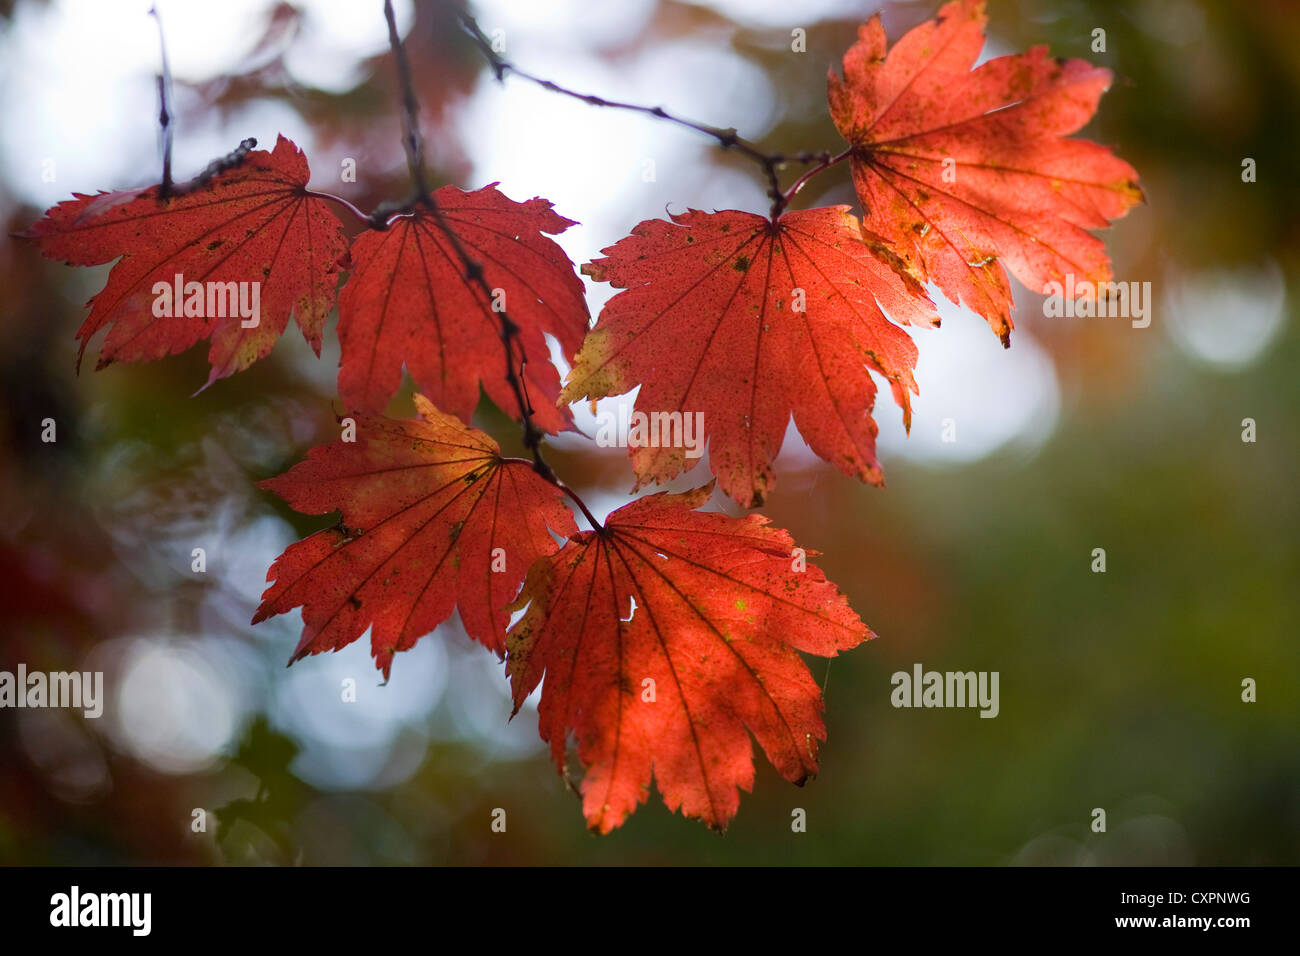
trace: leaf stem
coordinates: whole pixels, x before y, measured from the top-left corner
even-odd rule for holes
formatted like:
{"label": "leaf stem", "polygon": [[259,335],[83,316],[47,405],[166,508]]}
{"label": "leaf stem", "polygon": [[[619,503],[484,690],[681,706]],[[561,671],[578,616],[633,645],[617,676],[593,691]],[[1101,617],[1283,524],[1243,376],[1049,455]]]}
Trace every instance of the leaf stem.
{"label": "leaf stem", "polygon": [[815,166],[808,170],[783,194],[784,204],[787,205],[809,180],[820,173],[838,164],[851,156],[853,148],[851,146],[833,157],[828,154]]}
{"label": "leaf stem", "polygon": [[[576,491],[552,475],[549,482],[574,502],[597,533],[604,533],[604,527]],[[533,461],[527,458],[509,457],[500,457],[500,463],[515,463],[533,466]]]}
{"label": "leaf stem", "polygon": [[578,494],[570,487],[557,479],[554,484],[578,506],[585,516],[595,532],[599,534],[604,534],[605,530],[602,524],[594,515]]}
{"label": "leaf stem", "polygon": [[366,214],[348,200],[328,192],[309,189],[304,189],[304,194],[333,202],[343,207],[362,222],[369,225],[371,221],[371,216]]}

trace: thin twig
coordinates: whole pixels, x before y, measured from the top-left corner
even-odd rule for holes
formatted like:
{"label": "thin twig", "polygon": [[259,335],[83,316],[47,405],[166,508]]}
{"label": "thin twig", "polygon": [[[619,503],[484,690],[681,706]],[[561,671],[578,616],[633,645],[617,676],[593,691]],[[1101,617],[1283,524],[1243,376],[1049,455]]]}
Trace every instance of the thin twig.
{"label": "thin twig", "polygon": [[[461,263],[466,279],[477,286],[483,295],[483,307],[492,311],[493,292],[487,282],[482,264],[469,255],[459,237],[449,224],[425,182],[422,162],[423,146],[418,120],[418,109],[410,69],[396,26],[391,0],[385,0],[384,9],[390,40],[401,84],[404,110],[404,139],[415,197],[397,212],[408,213],[417,204],[427,207]],[[533,470],[574,500],[597,531],[603,530],[600,523],[572,489],[563,484],[542,455],[541,443],[546,433],[534,423],[522,375],[527,358],[519,338],[520,328],[502,307],[498,312],[506,363],[505,378],[515,397],[523,424],[523,443],[530,453]],[[519,354],[520,372],[516,372],[515,351]],[[371,215],[372,225],[381,214],[380,209]]]}
{"label": "thin twig", "polygon": [[395,58],[402,87],[403,105],[403,141],[413,187],[418,198],[422,200],[430,191],[426,183],[423,164],[423,145],[418,126],[418,105],[414,92],[409,65],[397,29],[391,0],[384,0],[384,11],[388,29],[390,45]]}
{"label": "thin twig", "polygon": [[251,137],[245,139],[231,152],[210,162],[199,174],[185,183],[178,185],[173,181],[172,164],[173,138],[173,117],[169,106],[171,86],[171,77],[160,13],[155,5],[150,8],[149,14],[156,20],[160,45],[161,71],[157,77],[160,107],[159,119],[163,143],[162,178],[156,195],[159,202],[191,193],[207,185],[216,175],[241,165],[246,157],[257,145],[257,140]]}
{"label": "thin twig", "polygon": [[172,150],[173,138],[171,116],[169,109],[169,94],[171,86],[171,79],[161,18],[156,5],[152,5],[149,13],[156,21],[158,30],[161,59],[161,71],[157,77],[160,106],[159,119],[163,142],[162,179],[158,195],[160,201],[171,195],[173,187],[172,172]]}
{"label": "thin twig", "polygon": [[[794,193],[781,191],[777,170],[786,163],[818,163],[817,172],[832,165],[828,151],[804,151],[794,154],[768,153],[752,142],[739,136],[735,128],[721,128],[683,118],[670,113],[660,106],[649,106],[618,101],[569,89],[555,82],[524,71],[497,53],[473,16],[464,10],[458,15],[462,26],[486,60],[499,83],[510,73],[551,92],[570,97],[591,105],[641,113],[700,133],[715,139],[723,150],[734,151],[756,163],[762,171],[768,183],[767,195],[772,201],[770,215],[774,222],[785,209]],[[800,180],[799,187],[807,179],[806,175]]]}

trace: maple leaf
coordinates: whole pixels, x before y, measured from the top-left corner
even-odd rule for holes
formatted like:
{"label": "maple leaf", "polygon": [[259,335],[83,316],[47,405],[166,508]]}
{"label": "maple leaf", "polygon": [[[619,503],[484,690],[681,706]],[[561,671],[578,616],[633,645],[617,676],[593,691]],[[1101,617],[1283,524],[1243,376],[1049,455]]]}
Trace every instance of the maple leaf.
{"label": "maple leaf", "polygon": [[[267,354],[284,331],[292,313],[308,342],[319,356],[323,323],[334,304],[339,270],[346,265],[347,246],[342,227],[324,199],[308,194],[309,168],[302,151],[281,135],[272,151],[249,151],[235,166],[220,171],[194,189],[160,198],[160,186],[116,193],[80,194],[51,208],[23,237],[35,239],[44,255],[75,265],[97,265],[116,259],[105,287],[90,300],[91,312],[79,330],[78,368],[90,339],[105,326],[110,326],[96,368],[116,362],[148,361],[183,351],[202,340],[210,339],[208,384],[245,368]],[[155,282],[174,289],[177,274],[187,283],[204,283],[203,295],[192,300],[199,315],[185,314],[185,301],[169,296],[173,315],[155,316]],[[236,304],[239,288],[228,283],[242,283],[251,307],[253,284],[257,284],[257,323],[246,328]]]}
{"label": "maple leaf", "polygon": [[314,449],[285,475],[259,483],[305,514],[341,513],[340,525],[317,533],[289,547],[269,568],[267,589],[252,623],[303,606],[304,631],[290,663],[307,655],[343,648],[371,627],[372,654],[387,679],[395,651],[406,650],[445,619],[457,605],[468,635],[501,654],[508,617],[503,608],[515,596],[531,562],[558,549],[547,527],[566,537],[577,530],[558,488],[537,474],[529,461],[502,458],[497,444],[487,435],[442,412],[421,395],[414,396],[420,418],[400,421],[357,415],[355,443],[341,439]]}
{"label": "maple leaf", "polygon": [[[935,326],[939,318],[919,283],[877,237],[863,233],[846,206],[787,212],[776,221],[738,210],[709,213],[692,210],[668,220],[648,220],[582,270],[593,278],[624,289],[606,304],[594,329],[588,335],[561,394],[561,401],[603,398],[641,386],[635,408],[644,413],[702,413],[712,470],[725,492],[746,507],[761,503],[773,482],[771,464],[779,452],[791,414],[810,448],[847,474],[878,484],[883,481],[875,453],[876,424],[870,415],[877,391],[868,369],[885,377],[908,424],[917,350],[907,333],[887,320],[882,308],[899,321]],[[666,480],[696,464],[683,447],[637,447],[629,450],[640,486],[652,480]]]}
{"label": "maple leaf", "polygon": [[480,385],[500,408],[519,419],[518,403],[505,378],[505,356],[501,345],[502,307],[519,329],[516,339],[529,359],[523,375],[538,426],[553,433],[568,427],[568,415],[555,407],[560,378],[549,361],[544,333],[554,334],[568,357],[578,350],[589,321],[583,286],[565,252],[544,233],[558,234],[575,223],[556,214],[547,200],[537,198],[518,204],[498,191],[495,183],[470,193],[447,185],[431,194],[443,220],[471,259],[482,265],[485,281],[499,301],[485,301],[480,285],[466,277],[464,265],[438,217],[426,207],[394,218],[385,230],[365,232],[352,243],[354,271],[341,293],[339,331],[342,348],[339,391],[350,409],[381,412],[400,384],[403,362],[420,390],[442,409],[468,420],[478,403]]}
{"label": "maple leaf", "polygon": [[852,176],[865,212],[864,226],[878,233],[951,299],[973,308],[1009,345],[1012,299],[1006,268],[1034,292],[1072,273],[1077,281],[1106,282],[1112,275],[1104,244],[1087,230],[1105,227],[1142,199],[1135,170],[1104,147],[1088,141],[1063,138],[1089,122],[1112,74],[1085,61],[1051,58],[1043,45],[1024,54],[996,57],[971,70],[984,42],[984,0],[958,0],[943,6],[936,18],[909,31],[886,53],[886,37],[878,14],[865,24],[843,60],[844,78],[829,72],[829,110],[839,131],[852,146]]}
{"label": "maple leaf", "polygon": [[527,609],[509,632],[507,665],[516,710],[545,677],[539,704],[539,730],[563,774],[568,730],[574,731],[579,759],[587,769],[580,787],[588,827],[603,834],[620,825],[648,795],[652,774],[667,806],[722,830],[738,811],[739,789],[751,790],[754,773],[750,732],[783,777],[800,784],[817,771],[817,741],[825,739],[822,695],[797,651],[832,656],[873,636],[822,572],[794,550],[792,539],[757,514],[739,518],[693,510],[707,502],[713,484],[682,494],[659,493],[641,498],[611,514],[602,531],[580,532],[555,555],[535,562],[511,610]]}

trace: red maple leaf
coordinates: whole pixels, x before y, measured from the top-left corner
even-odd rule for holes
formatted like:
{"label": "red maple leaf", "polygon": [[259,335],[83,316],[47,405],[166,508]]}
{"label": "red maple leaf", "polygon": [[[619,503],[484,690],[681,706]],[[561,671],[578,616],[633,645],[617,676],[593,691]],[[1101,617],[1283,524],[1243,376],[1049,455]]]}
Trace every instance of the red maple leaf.
{"label": "red maple leaf", "polygon": [[583,286],[565,252],[544,233],[559,233],[575,223],[556,214],[549,202],[538,197],[521,204],[508,199],[493,184],[469,193],[447,185],[432,193],[443,220],[472,260],[482,265],[484,279],[498,301],[486,301],[480,286],[467,278],[463,263],[435,213],[424,207],[394,218],[386,230],[366,232],[353,242],[354,271],[340,295],[339,333],[342,349],[339,390],[347,406],[362,411],[381,412],[399,387],[404,362],[418,389],[445,410],[468,421],[478,402],[480,385],[500,408],[519,419],[518,402],[506,382],[501,335],[503,309],[518,327],[517,341],[528,359],[523,378],[535,407],[534,423],[552,433],[568,427],[568,415],[555,407],[560,380],[549,360],[544,333],[554,334],[568,357],[578,350],[589,321]]}
{"label": "red maple leaf", "polygon": [[531,562],[558,549],[547,527],[566,537],[577,530],[558,488],[542,479],[527,461],[501,458],[499,446],[487,435],[438,410],[421,395],[414,396],[421,419],[399,421],[358,415],[354,443],[341,439],[313,449],[305,460],[282,476],[259,483],[305,514],[341,513],[340,525],[317,533],[289,547],[268,570],[269,586],[252,623],[303,606],[304,631],[291,660],[346,646],[371,627],[372,654],[387,678],[395,651],[407,650],[449,616],[456,605],[469,635],[501,654],[509,616],[503,609],[516,594]]}
{"label": "red maple leaf", "polygon": [[[35,239],[45,255],[76,265],[97,265],[117,259],[105,287],[90,300],[91,312],[76,335],[81,341],[78,365],[90,339],[103,327],[110,326],[96,368],[116,362],[148,361],[180,352],[205,339],[211,339],[209,384],[248,366],[269,352],[293,315],[307,340],[319,356],[322,327],[335,301],[339,268],[346,265],[347,244],[342,227],[325,200],[307,193],[309,170],[304,155],[292,142],[280,136],[273,151],[249,151],[236,166],[219,172],[197,188],[160,198],[160,186],[119,193],[80,194],[52,208],[23,236]],[[250,311],[257,294],[257,319],[243,317],[236,304],[242,291]],[[181,276],[182,299],[174,296],[177,275]],[[171,315],[164,314],[163,285]]]}
{"label": "red maple leaf", "polygon": [[1142,199],[1135,170],[1099,144],[1064,138],[1090,121],[1112,73],[1083,61],[1051,58],[1043,45],[1023,54],[994,58],[971,70],[984,42],[984,0],[959,0],[943,6],[936,18],[909,31],[886,53],[886,37],[878,15],[859,28],[859,39],[844,56],[844,79],[829,73],[829,110],[838,129],[852,147],[853,180],[865,212],[864,226],[893,243],[896,251],[953,300],[964,303],[985,318],[1006,344],[1010,341],[1012,298],[1005,267],[1034,292],[1072,273],[1077,282],[1106,282],[1112,270],[1102,242],[1086,230],[1103,228]]}
{"label": "red maple leaf", "polygon": [[508,664],[516,710],[543,679],[538,728],[562,774],[568,730],[575,732],[578,756],[587,770],[582,783],[582,808],[591,829],[606,833],[620,825],[649,794],[652,773],[668,807],[724,830],[755,780],[749,733],[783,777],[797,784],[817,773],[816,741],[825,739],[822,694],[797,651],[830,657],[874,637],[837,590],[786,534],[755,514],[742,519],[693,510],[707,502],[712,484],[684,494],[653,493],[613,512],[601,531],[580,532],[558,554],[535,563],[511,610],[527,609],[508,634]]}
{"label": "red maple leaf", "polygon": [[[874,235],[864,234],[846,206],[788,212],[775,223],[759,215],[733,210],[709,213],[692,210],[667,220],[646,220],[582,271],[625,290],[608,301],[577,357],[560,400],[599,399],[641,386],[635,408],[644,413],[700,413],[709,442],[710,466],[724,491],[745,506],[760,505],[773,482],[771,464],[780,450],[791,413],[810,448],[847,474],[878,484],[883,480],[875,454],[876,425],[871,416],[876,390],[868,369],[886,378],[908,424],[917,350],[908,335],[885,317],[922,325],[937,325],[938,317],[920,285]],[[638,485],[668,479],[697,463],[679,446],[630,448]]]}
{"label": "red maple leaf", "polygon": [[563,774],[568,730],[574,730],[579,758],[586,769],[581,789],[588,826],[604,834],[620,825],[648,795],[652,773],[667,806],[722,830],[738,811],[739,789],[751,790],[754,775],[750,732],[783,777],[800,784],[817,772],[817,742],[825,739],[820,690],[797,651],[832,656],[873,637],[839,592],[793,543],[789,535],[755,514],[742,519],[694,510],[708,500],[712,484],[683,494],[658,493],[638,499],[610,515],[602,531],[580,532],[554,556],[536,561],[512,609],[528,608],[508,633],[508,669],[516,710],[545,677],[539,708],[539,731]]}

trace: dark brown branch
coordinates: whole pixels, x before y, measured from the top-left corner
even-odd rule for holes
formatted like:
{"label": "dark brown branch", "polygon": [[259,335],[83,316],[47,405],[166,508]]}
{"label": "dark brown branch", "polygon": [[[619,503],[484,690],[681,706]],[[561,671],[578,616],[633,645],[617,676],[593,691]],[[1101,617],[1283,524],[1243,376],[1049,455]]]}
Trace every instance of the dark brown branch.
{"label": "dark brown branch", "polygon": [[[458,16],[462,26],[487,61],[498,81],[503,81],[507,74],[512,74],[551,92],[570,97],[591,105],[640,113],[695,131],[715,139],[722,150],[733,151],[758,164],[767,181],[767,195],[772,201],[770,216],[774,220],[780,216],[797,190],[782,192],[777,171],[786,163],[817,164],[816,173],[832,165],[830,151],[804,151],[794,154],[768,153],[752,142],[739,136],[735,128],[720,128],[673,115],[660,106],[655,107],[612,100],[600,96],[579,92],[522,70],[496,52],[473,16],[462,10]],[[810,172],[795,185],[799,187],[814,173]]]}
{"label": "dark brown branch", "polygon": [[408,62],[397,29],[391,0],[384,0],[384,12],[387,23],[390,45],[395,59],[400,80],[403,100],[403,140],[412,182],[417,198],[421,200],[430,193],[425,179],[423,159],[423,144],[418,125],[418,106]]}
{"label": "dark brown branch", "polygon": [[[422,161],[423,145],[418,122],[418,106],[408,62],[396,26],[391,0],[385,0],[384,10],[388,25],[390,44],[397,66],[404,105],[404,139],[415,197],[395,210],[377,209],[371,216],[371,223],[377,228],[385,228],[392,214],[409,212],[418,204],[426,207],[449,242],[461,264],[466,279],[482,292],[484,309],[492,310],[492,291],[486,280],[482,264],[471,257],[456,233],[450,226],[425,182]],[[506,363],[505,378],[515,397],[523,424],[523,443],[531,455],[533,470],[576,502],[596,530],[603,528],[576,493],[562,483],[542,455],[541,443],[546,433],[534,423],[522,374],[527,358],[519,339],[520,329],[504,308],[498,312]],[[519,356],[520,372],[516,372],[516,351]]]}
{"label": "dark brown branch", "polygon": [[169,108],[169,93],[171,86],[171,79],[161,18],[155,6],[151,6],[149,13],[156,21],[159,37],[161,61],[161,71],[157,77],[160,106],[159,117],[163,143],[162,172],[162,179],[158,195],[159,199],[164,199],[171,195],[173,187],[172,174],[172,147],[173,143],[172,120]]}
{"label": "dark brown branch", "polygon": [[159,118],[163,142],[162,177],[157,193],[159,202],[196,191],[209,183],[216,175],[240,165],[250,151],[256,147],[258,141],[251,137],[243,140],[235,150],[210,162],[197,176],[183,184],[178,185],[173,181],[172,164],[173,138],[173,118],[170,105],[171,76],[160,14],[155,6],[151,6],[149,13],[157,23],[160,47],[161,71],[157,77],[160,107]]}

